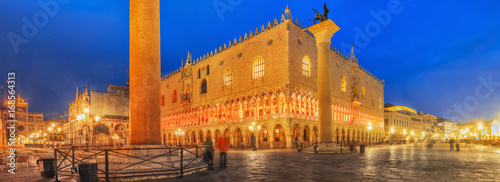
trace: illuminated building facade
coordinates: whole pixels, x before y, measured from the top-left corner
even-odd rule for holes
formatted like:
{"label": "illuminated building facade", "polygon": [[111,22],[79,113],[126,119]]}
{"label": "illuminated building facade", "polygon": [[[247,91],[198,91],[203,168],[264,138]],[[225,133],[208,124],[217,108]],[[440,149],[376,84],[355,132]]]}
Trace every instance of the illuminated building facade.
{"label": "illuminated building facade", "polygon": [[415,139],[419,140],[423,140],[431,138],[435,138],[435,134],[437,133],[435,125],[438,118],[436,116],[426,113],[422,112],[418,113],[413,109],[405,106],[400,106],[389,104],[385,104],[384,122],[384,126],[388,141],[398,142],[402,142]]}
{"label": "illuminated building facade", "polygon": [[[17,120],[16,127],[16,136],[19,140],[21,144],[29,142],[29,137],[33,135],[34,137],[38,133],[39,138],[43,138],[43,133],[45,133],[46,122],[44,122],[43,117],[43,113],[28,112],[29,104],[30,103],[26,102],[18,95],[15,106],[16,107],[15,118]],[[3,111],[2,124],[4,130],[9,126],[8,119],[8,111],[5,107]],[[9,136],[6,135],[10,132],[4,132],[6,133],[1,132],[3,141],[1,142],[5,145],[7,145],[6,141],[8,140]],[[42,143],[43,141],[39,139],[38,143]]]}
{"label": "illuminated building facade", "polygon": [[87,140],[89,146],[99,146],[119,144],[127,145],[129,141],[129,122],[128,118],[129,108],[129,98],[128,87],[113,85],[108,85],[107,92],[95,91],[91,91],[90,96],[86,88],[82,94],[77,87],[76,99],[70,103],[68,117],[69,123],[65,124],[63,128],[65,136],[65,144],[83,146],[87,145]]}
{"label": "illuminated building facade", "polygon": [[[219,136],[226,136],[233,147],[252,147],[252,133],[254,132],[257,139],[255,145],[261,148],[293,147],[298,143],[309,144],[318,141],[318,109],[317,90],[318,86],[317,49],[315,39],[298,23],[282,15],[281,21],[268,22],[267,28],[263,26],[208,53],[194,61],[189,53],[184,66],[162,78],[161,89],[162,142],[167,145],[188,144],[201,144],[206,138],[215,139]],[[360,66],[353,53],[348,57],[332,47],[330,54],[331,61],[332,114],[334,137],[335,142],[367,141],[369,134],[367,127],[370,122],[373,127],[372,138],[374,142],[381,141],[384,136],[383,123],[383,82]],[[255,123],[254,130],[248,128]]]}

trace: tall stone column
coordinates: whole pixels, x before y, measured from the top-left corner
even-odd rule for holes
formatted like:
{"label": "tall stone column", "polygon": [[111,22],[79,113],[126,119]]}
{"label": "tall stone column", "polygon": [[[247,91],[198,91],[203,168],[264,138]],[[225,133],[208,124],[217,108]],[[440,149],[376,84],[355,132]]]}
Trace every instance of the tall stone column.
{"label": "tall stone column", "polygon": [[333,143],[333,137],[331,107],[331,76],[330,51],[331,38],[335,32],[341,29],[331,20],[326,20],[307,28],[311,33],[313,33],[317,44],[318,54],[318,92],[319,122],[319,143]]}
{"label": "tall stone column", "polygon": [[160,62],[160,23],[159,0],[130,0],[130,75],[129,86],[130,98],[130,145],[161,145],[160,102],[161,93],[160,92],[161,75]]}

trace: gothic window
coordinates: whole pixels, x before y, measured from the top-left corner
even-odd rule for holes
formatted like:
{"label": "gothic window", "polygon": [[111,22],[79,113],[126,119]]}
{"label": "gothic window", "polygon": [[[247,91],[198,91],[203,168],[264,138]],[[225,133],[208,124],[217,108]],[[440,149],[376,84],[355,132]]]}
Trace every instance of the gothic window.
{"label": "gothic window", "polygon": [[209,65],[207,65],[207,71],[206,75],[209,75]]}
{"label": "gothic window", "polygon": [[165,102],[164,96],[163,94],[161,97],[161,106],[164,106],[164,100]]}
{"label": "gothic window", "polygon": [[302,72],[304,76],[310,77],[310,61],[308,57],[309,56],[304,56],[303,60],[302,61]]}
{"label": "gothic window", "polygon": [[[206,79],[203,79],[201,85],[201,94],[207,93],[207,83]],[[207,72],[208,74],[208,71]]]}
{"label": "gothic window", "polygon": [[201,69],[199,69],[198,72],[198,79],[201,78]]}
{"label": "gothic window", "polygon": [[365,92],[366,94],[365,90],[365,86],[362,86],[361,92],[362,98],[363,99],[365,99]]}
{"label": "gothic window", "polygon": [[346,82],[344,74],[341,78],[341,90],[342,92],[346,92]]}
{"label": "gothic window", "polygon": [[175,89],[172,94],[172,102],[176,102],[177,100],[177,93]]}
{"label": "gothic window", "polygon": [[227,87],[232,85],[233,78],[231,69],[227,69],[225,72],[224,77],[224,86]]}
{"label": "gothic window", "polygon": [[262,57],[258,56],[255,60],[253,66],[254,64],[253,69],[254,67],[253,74],[254,72],[253,76],[254,80],[255,78],[259,78],[263,76],[264,76],[264,65],[265,67],[264,63],[264,59]]}

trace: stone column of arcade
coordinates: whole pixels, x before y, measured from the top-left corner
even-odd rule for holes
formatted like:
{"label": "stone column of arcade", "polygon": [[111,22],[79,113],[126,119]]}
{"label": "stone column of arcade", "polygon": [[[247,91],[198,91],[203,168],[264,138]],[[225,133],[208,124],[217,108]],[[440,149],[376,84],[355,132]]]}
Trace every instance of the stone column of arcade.
{"label": "stone column of arcade", "polygon": [[318,89],[319,125],[319,141],[320,145],[319,147],[320,153],[323,148],[330,148],[326,145],[333,143],[333,138],[331,102],[331,76],[330,49],[331,39],[334,33],[340,29],[332,20],[328,19],[312,26],[306,29],[313,33],[317,44],[318,54]]}
{"label": "stone column of arcade", "polygon": [[160,90],[161,79],[160,60],[160,21],[159,0],[130,0],[130,74],[129,89],[130,93],[129,97],[130,115],[130,147],[135,148],[142,148],[161,147],[160,100],[161,95]]}

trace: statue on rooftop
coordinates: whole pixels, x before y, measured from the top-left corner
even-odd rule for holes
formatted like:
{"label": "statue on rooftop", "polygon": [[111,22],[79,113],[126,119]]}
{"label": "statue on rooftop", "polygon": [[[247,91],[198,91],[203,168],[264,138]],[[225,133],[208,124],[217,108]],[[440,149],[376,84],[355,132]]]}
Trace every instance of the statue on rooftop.
{"label": "statue on rooftop", "polygon": [[326,5],[326,2],[324,5],[324,14],[322,14],[317,11],[313,8],[313,11],[316,12],[316,17],[315,15],[314,19],[310,19],[309,21],[313,21],[314,20],[313,24],[315,24],[318,19],[321,23],[322,22],[329,19],[327,13],[328,15],[329,10]]}

